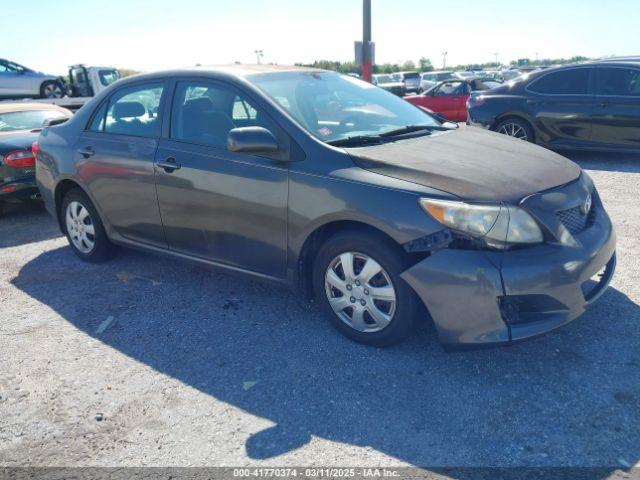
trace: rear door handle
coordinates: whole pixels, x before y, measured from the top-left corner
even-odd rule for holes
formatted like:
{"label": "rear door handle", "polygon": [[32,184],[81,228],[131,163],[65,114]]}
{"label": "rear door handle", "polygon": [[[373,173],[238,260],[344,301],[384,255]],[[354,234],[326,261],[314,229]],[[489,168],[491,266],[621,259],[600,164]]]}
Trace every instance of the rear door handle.
{"label": "rear door handle", "polygon": [[89,146],[83,149],[79,149],[78,151],[83,157],[88,158],[94,155],[95,153],[96,152],[92,149],[93,148]]}
{"label": "rear door handle", "polygon": [[166,173],[171,173],[181,168],[180,164],[176,163],[175,158],[171,157],[169,157],[163,161],[158,162],[156,165],[161,168],[163,168]]}

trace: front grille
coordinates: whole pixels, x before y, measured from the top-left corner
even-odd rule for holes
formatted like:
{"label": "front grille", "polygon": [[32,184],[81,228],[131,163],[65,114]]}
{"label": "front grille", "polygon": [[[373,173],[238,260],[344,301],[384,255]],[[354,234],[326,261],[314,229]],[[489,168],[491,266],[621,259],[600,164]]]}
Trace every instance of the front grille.
{"label": "front grille", "polygon": [[559,220],[571,234],[575,234],[580,233],[592,225],[595,217],[595,206],[592,205],[591,209],[586,214],[582,212],[581,207],[577,206],[569,209],[558,211],[556,214]]}

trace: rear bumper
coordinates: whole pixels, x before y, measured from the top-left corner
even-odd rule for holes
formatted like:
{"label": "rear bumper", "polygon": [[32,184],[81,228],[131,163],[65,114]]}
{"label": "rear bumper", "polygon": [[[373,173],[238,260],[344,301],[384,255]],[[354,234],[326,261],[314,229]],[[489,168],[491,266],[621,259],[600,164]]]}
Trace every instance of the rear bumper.
{"label": "rear bumper", "polygon": [[[577,247],[547,244],[501,253],[446,249],[429,256],[403,273],[402,277],[415,291],[427,307],[437,329],[441,344],[447,348],[464,348],[508,343],[533,337],[567,324],[579,316],[605,292],[615,268],[615,234],[607,214],[602,210],[594,225],[577,236]],[[590,279],[607,266],[606,271],[597,284],[592,285]]]}
{"label": "rear bumper", "polygon": [[26,179],[16,179],[15,181],[4,183],[0,183],[0,202],[8,202],[32,199],[40,194],[34,179],[31,177]]}

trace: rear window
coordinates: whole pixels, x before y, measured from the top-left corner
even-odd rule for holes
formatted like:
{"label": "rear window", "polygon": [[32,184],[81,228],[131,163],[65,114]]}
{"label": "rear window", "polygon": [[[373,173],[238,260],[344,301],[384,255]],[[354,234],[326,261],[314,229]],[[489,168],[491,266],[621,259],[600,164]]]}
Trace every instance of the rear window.
{"label": "rear window", "polygon": [[419,79],[420,77],[418,73],[416,72],[412,72],[408,73],[405,73],[404,76],[405,79]]}
{"label": "rear window", "polygon": [[67,117],[66,113],[55,110],[37,110],[33,111],[11,112],[0,114],[0,132],[7,132],[25,130],[31,130],[41,128],[47,120]]}
{"label": "rear window", "polygon": [[544,74],[536,79],[528,85],[527,89],[535,93],[555,95],[584,95],[588,93],[589,87],[589,77],[590,69],[586,68],[577,68],[566,70]]}
{"label": "rear window", "polygon": [[113,83],[119,79],[118,71],[114,70],[100,70],[98,73],[100,81],[103,86],[107,86]]}

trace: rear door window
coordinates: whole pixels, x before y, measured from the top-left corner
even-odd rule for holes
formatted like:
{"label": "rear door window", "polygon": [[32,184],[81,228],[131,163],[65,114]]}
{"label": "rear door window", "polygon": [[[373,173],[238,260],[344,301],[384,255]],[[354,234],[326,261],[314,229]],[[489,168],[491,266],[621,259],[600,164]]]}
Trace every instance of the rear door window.
{"label": "rear door window", "polygon": [[640,70],[636,69],[621,67],[613,68],[600,68],[598,76],[597,94],[603,96],[621,96],[640,97]]}
{"label": "rear door window", "polygon": [[132,86],[118,90],[110,98],[105,121],[101,129],[107,133],[153,138],[159,136],[160,128],[159,113],[163,87],[161,83]]}
{"label": "rear door window", "polygon": [[589,91],[589,80],[591,68],[576,68],[544,74],[528,85],[527,89],[532,92],[541,94],[556,95],[587,95]]}

